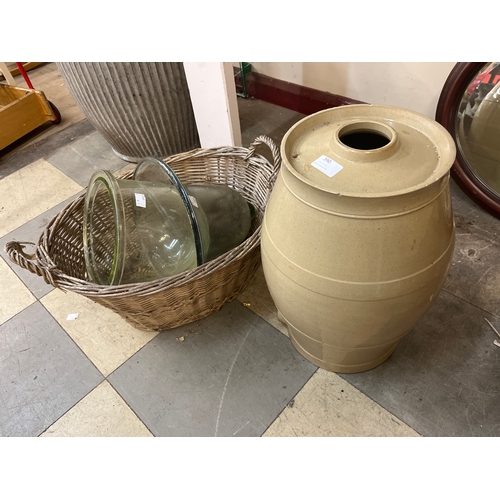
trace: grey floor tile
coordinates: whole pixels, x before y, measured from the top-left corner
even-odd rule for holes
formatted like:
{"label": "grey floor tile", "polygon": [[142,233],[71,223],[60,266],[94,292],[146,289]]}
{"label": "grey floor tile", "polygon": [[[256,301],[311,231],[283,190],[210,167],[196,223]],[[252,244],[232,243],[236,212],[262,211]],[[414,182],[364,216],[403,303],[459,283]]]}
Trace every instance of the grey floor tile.
{"label": "grey floor tile", "polygon": [[[269,103],[250,98],[244,99],[238,97],[238,104],[242,134],[242,143],[244,147],[248,147],[256,137],[263,134],[269,137],[279,146],[284,135],[293,125],[306,115]],[[259,149],[258,153],[262,153]]]}
{"label": "grey floor tile", "polygon": [[437,301],[413,331],[401,340],[393,355],[384,364],[370,371],[357,374],[343,374],[343,378],[421,434],[427,436],[500,436],[500,349],[493,344],[497,336],[483,318],[487,317],[500,331],[500,320],[443,290]]}
{"label": "grey floor tile", "polygon": [[64,331],[38,301],[0,327],[0,436],[30,437],[39,435],[102,381],[103,377]]}
{"label": "grey floor tile", "polygon": [[[58,132],[28,146],[19,149],[19,141],[0,151],[0,179],[1,179],[22,168],[42,158],[46,158],[54,153],[62,147],[77,141],[78,139],[91,133],[95,132],[95,128],[89,123],[86,118]],[[58,128],[57,125],[49,123],[35,130],[21,140],[26,140],[37,135],[41,128],[49,128],[53,127]]]}
{"label": "grey floor tile", "polygon": [[495,315],[500,317],[500,221],[479,207],[462,192],[456,185],[452,183],[453,206],[456,228],[456,241],[453,261],[445,289],[457,296]]}
{"label": "grey floor tile", "polygon": [[[52,285],[46,283],[43,278],[27,270],[12,262],[5,251],[5,244],[12,241],[30,242],[37,243],[40,237],[50,221],[78,195],[76,195],[52,208],[6,235],[0,239],[0,253],[8,264],[34,295],[38,299],[49,293],[53,289]],[[34,252],[34,246],[26,246],[25,251],[27,253]]]}
{"label": "grey floor tile", "polygon": [[89,181],[94,172],[101,170],[115,171],[129,164],[119,158],[113,151],[108,142],[96,131],[76,141],[60,148],[57,152],[47,158],[49,162],[83,187],[87,187]]}
{"label": "grey floor tile", "polygon": [[317,369],[299,355],[286,337],[235,300],[200,322],[163,332],[108,377],[109,381],[155,436],[260,436]]}

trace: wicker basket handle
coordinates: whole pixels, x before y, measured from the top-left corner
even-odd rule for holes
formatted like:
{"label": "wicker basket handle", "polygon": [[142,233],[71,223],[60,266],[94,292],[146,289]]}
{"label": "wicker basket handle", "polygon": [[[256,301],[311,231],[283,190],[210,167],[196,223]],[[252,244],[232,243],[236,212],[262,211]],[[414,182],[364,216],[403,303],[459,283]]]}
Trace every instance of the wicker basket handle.
{"label": "wicker basket handle", "polygon": [[56,287],[53,277],[49,270],[40,266],[37,260],[36,254],[31,254],[24,252],[25,245],[31,245],[35,246],[35,243],[29,242],[22,242],[12,241],[5,244],[5,250],[11,261],[23,268],[28,270],[34,274],[42,276],[47,283],[55,287]]}
{"label": "wicker basket handle", "polygon": [[270,148],[273,158],[273,165],[274,169],[270,178],[270,181],[273,185],[281,165],[281,158],[280,151],[278,147],[273,140],[269,137],[264,135],[259,135],[253,142],[250,146],[248,156],[247,154],[246,159],[255,154],[256,147],[261,144],[265,144]]}

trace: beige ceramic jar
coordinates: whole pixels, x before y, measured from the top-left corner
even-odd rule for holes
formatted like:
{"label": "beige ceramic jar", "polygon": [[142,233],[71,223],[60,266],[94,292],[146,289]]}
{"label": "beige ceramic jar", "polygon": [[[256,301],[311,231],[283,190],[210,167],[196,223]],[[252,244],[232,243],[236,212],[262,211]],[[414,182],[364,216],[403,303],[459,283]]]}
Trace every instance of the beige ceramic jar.
{"label": "beige ceramic jar", "polygon": [[348,373],[364,371],[376,367],[390,356],[400,339],[412,329],[435,301],[445,281],[453,255],[455,233],[449,188],[449,171],[455,157],[455,146],[452,138],[442,126],[423,115],[396,107],[368,105],[351,105],[321,111],[305,118],[293,126],[284,137],[281,145],[282,167],[265,213],[261,241],[263,269],[270,292],[294,345],[303,356],[318,366],[332,371]]}

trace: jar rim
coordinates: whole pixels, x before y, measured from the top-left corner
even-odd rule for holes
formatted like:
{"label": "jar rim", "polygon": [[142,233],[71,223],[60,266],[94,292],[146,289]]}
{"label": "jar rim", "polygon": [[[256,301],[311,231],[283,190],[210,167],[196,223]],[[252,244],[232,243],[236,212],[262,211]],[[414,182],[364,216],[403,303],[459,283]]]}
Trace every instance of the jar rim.
{"label": "jar rim", "polygon": [[[437,182],[449,173],[455,158],[456,150],[453,138],[439,123],[418,112],[394,106],[362,104],[354,104],[323,110],[305,117],[293,125],[284,136],[281,145],[282,166],[300,181],[316,189],[329,193],[355,198],[381,198],[401,195],[417,191]],[[342,143],[339,136],[353,130],[361,130],[365,128],[383,135],[390,141],[382,146],[371,149],[354,148]],[[335,167],[328,170],[317,164],[325,161]]]}

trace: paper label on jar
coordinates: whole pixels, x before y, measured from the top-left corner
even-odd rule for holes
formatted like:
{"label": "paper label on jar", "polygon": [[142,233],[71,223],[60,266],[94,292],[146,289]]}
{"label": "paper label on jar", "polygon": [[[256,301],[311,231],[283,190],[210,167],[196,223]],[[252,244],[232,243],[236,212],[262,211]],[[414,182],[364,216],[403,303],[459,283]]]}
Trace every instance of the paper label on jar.
{"label": "paper label on jar", "polygon": [[137,208],[138,207],[146,208],[146,198],[144,194],[139,193],[135,193],[135,199]]}
{"label": "paper label on jar", "polygon": [[194,207],[198,208],[197,200],[192,196],[190,195],[188,195],[190,200]]}
{"label": "paper label on jar", "polygon": [[310,164],[313,166],[328,176],[332,177],[338,173],[343,169],[342,165],[338,164],[337,162],[330,158],[325,155],[324,154]]}

